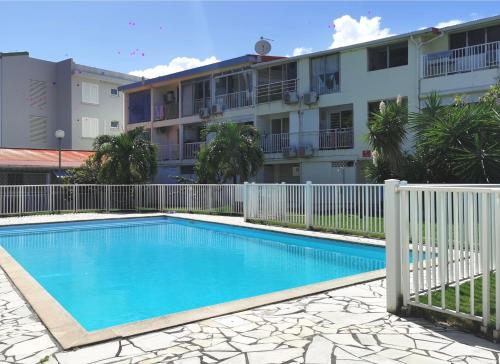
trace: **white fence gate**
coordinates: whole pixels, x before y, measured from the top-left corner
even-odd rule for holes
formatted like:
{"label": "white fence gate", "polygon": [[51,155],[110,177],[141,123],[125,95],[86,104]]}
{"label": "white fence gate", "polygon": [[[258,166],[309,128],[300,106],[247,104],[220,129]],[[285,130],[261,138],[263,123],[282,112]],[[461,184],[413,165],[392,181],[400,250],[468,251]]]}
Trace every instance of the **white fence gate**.
{"label": "white fence gate", "polygon": [[[386,181],[386,216],[388,311],[397,312],[403,307],[413,306],[448,313],[462,318],[481,322],[484,329],[491,325],[491,315],[490,298],[494,294],[496,307],[495,330],[500,330],[500,284],[497,278],[494,291],[490,291],[493,275],[500,264],[500,186],[484,185],[410,185],[394,180]],[[475,297],[479,296],[482,307],[480,311]],[[446,300],[447,295],[454,298],[452,303]]]}

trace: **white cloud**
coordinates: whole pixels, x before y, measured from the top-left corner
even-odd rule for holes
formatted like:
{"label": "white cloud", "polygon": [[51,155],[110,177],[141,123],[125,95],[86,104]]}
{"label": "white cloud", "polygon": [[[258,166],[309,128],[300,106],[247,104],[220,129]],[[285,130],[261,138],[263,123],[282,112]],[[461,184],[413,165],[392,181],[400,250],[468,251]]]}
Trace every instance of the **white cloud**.
{"label": "white cloud", "polygon": [[382,38],[395,35],[391,33],[389,28],[381,28],[381,17],[374,17],[370,18],[365,16],[361,16],[358,21],[347,14],[333,20],[334,28],[333,41],[330,48],[335,48]]}
{"label": "white cloud", "polygon": [[463,23],[463,21],[459,19],[452,19],[452,20],[440,22],[434,27],[438,28],[442,28],[450,26],[457,25]]}
{"label": "white cloud", "polygon": [[293,49],[293,56],[299,56],[304,54],[311,53],[312,52],[312,48],[300,47],[298,47]]}
{"label": "white cloud", "polygon": [[185,70],[194,68],[218,62],[219,61],[214,55],[203,60],[197,58],[187,57],[177,57],[172,59],[168,64],[162,65],[158,65],[154,67],[141,70],[135,70],[128,73],[135,76],[148,78],[152,78],[178,72]]}

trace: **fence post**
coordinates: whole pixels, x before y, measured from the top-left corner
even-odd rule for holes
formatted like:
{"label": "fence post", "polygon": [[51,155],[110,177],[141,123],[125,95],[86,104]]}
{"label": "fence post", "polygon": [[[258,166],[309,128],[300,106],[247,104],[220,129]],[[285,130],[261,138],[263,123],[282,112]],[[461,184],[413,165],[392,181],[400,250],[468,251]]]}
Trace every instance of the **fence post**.
{"label": "fence post", "polygon": [[313,193],[312,189],[313,189],[312,183],[311,181],[307,181],[305,185],[305,194],[304,198],[305,206],[305,224],[307,229],[311,229],[313,225]]}
{"label": "fence post", "polygon": [[244,182],[243,189],[243,217],[245,222],[247,221],[248,217],[248,213],[249,193],[249,186],[248,182]]}
{"label": "fence post", "polygon": [[105,195],[106,207],[106,211],[109,212],[111,207],[110,196],[110,185],[105,185]]}
{"label": "fence post", "polygon": [[[500,280],[497,275],[495,289],[495,294],[496,298],[495,303],[496,312],[495,329],[493,332],[493,336],[497,339],[500,338]],[[495,248],[495,270],[498,272],[500,265],[500,226],[494,223],[494,234],[492,244]],[[494,197],[494,211],[491,217],[492,221],[497,221],[500,217],[500,190],[498,190],[493,193]]]}
{"label": "fence post", "polygon": [[402,307],[402,281],[401,258],[400,222],[400,192],[397,190],[400,185],[400,181],[395,179],[385,180],[384,197],[384,221],[386,244],[386,284],[387,306],[387,312],[398,314]]}
{"label": "fence post", "polygon": [[48,185],[48,211],[53,212],[53,187],[52,185]]}
{"label": "fence post", "polygon": [[490,218],[492,214],[492,206],[489,205],[491,201],[487,193],[480,194],[482,203],[480,219],[482,219],[480,237],[481,237],[480,246],[482,273],[482,298],[483,310],[482,314],[483,318],[483,325],[481,329],[485,333],[487,333],[490,317],[490,273],[491,235],[491,222]]}
{"label": "fence post", "polygon": [[18,206],[19,214],[22,214],[24,210],[24,195],[25,191],[24,190],[24,186],[20,186],[18,190],[19,195],[18,196]]}
{"label": "fence post", "polygon": [[74,185],[73,188],[73,206],[74,212],[77,212],[78,210],[78,185]]}

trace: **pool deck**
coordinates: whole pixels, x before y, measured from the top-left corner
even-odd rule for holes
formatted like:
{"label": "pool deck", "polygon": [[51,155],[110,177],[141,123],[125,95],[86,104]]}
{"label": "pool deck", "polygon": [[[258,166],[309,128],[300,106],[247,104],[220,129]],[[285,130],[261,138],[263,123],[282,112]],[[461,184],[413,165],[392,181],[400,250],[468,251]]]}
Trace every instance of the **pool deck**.
{"label": "pool deck", "polygon": [[[69,351],[62,350],[1,269],[0,272],[0,363],[40,363],[41,358],[49,358],[44,363],[74,364],[85,363],[144,363],[200,364],[205,363],[247,364],[284,363],[441,363],[445,362],[462,363],[499,363],[500,346],[458,330],[430,323],[424,320],[401,318],[387,313],[385,306],[385,281],[381,279],[240,312],[125,339],[118,339]],[[61,221],[106,218],[107,214],[70,214],[66,215],[38,216],[0,219],[0,225],[37,222]],[[178,216],[239,225],[244,224],[241,218],[179,214],[174,215]],[[111,217],[125,217],[113,213]]]}

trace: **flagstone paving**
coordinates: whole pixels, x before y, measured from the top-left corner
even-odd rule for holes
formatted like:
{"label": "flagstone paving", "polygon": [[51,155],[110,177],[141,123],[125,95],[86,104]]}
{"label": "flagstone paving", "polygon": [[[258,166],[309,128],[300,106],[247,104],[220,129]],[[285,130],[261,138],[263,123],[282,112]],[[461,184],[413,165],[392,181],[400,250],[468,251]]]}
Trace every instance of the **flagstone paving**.
{"label": "flagstone paving", "polygon": [[385,280],[380,280],[250,310],[238,313],[126,339],[116,340],[65,352],[60,350],[43,325],[0,270],[0,363],[36,363],[59,364],[113,363],[117,364],[148,363],[200,364],[205,363],[243,364],[302,363],[318,364],[329,363],[456,363],[499,363],[500,346],[460,331],[432,324],[424,320],[400,318],[385,312]]}

